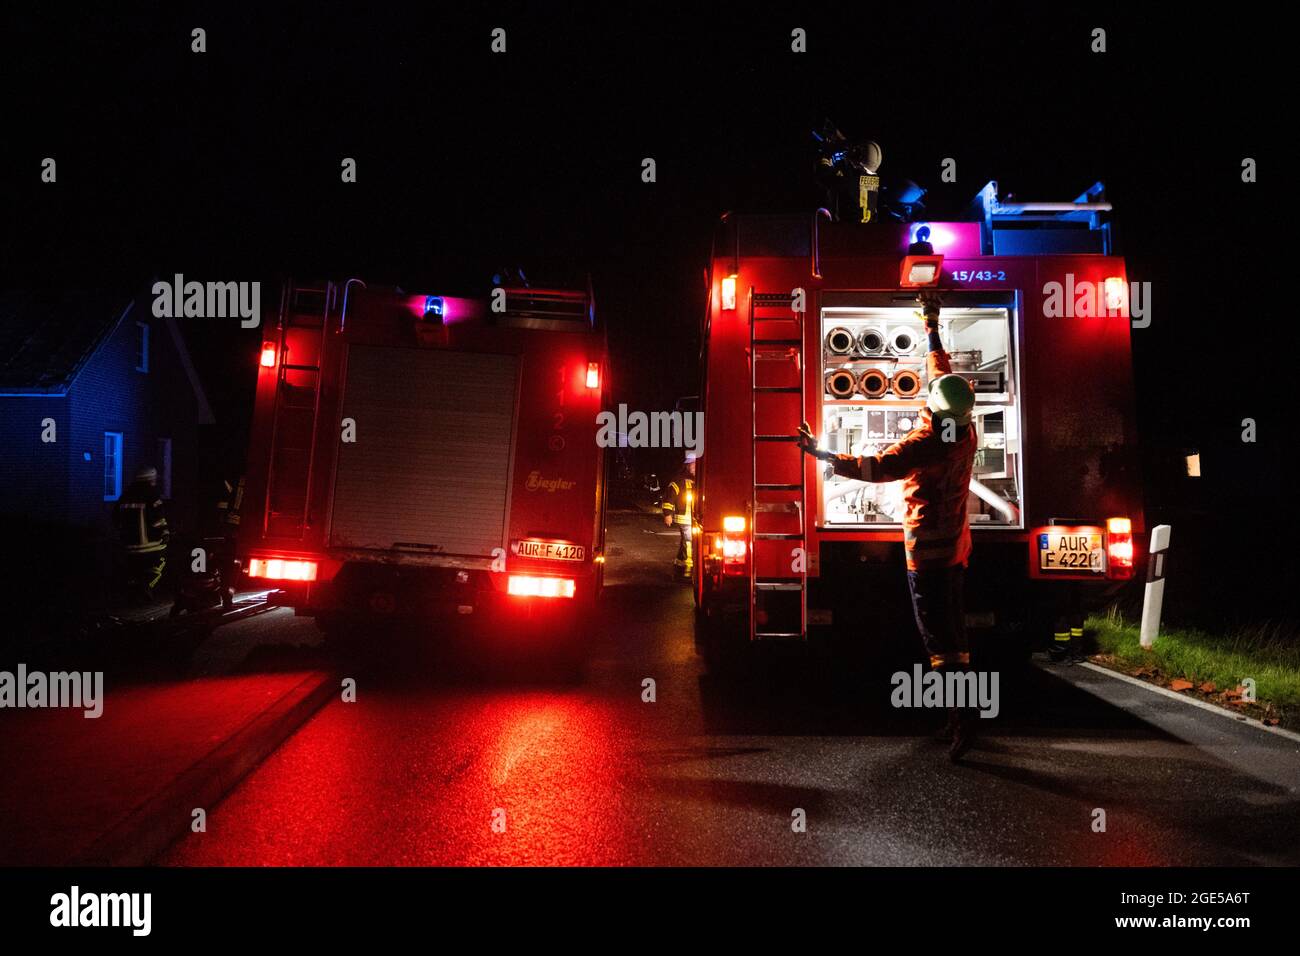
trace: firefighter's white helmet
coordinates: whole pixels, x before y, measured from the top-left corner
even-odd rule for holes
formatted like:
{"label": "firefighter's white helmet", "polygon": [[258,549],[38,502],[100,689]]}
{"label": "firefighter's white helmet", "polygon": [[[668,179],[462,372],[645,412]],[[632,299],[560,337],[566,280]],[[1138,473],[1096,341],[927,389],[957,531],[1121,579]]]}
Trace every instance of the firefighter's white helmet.
{"label": "firefighter's white helmet", "polygon": [[927,405],[935,419],[951,418],[959,425],[968,425],[971,420],[971,411],[975,402],[974,392],[969,382],[960,375],[950,373],[938,377],[930,383]]}

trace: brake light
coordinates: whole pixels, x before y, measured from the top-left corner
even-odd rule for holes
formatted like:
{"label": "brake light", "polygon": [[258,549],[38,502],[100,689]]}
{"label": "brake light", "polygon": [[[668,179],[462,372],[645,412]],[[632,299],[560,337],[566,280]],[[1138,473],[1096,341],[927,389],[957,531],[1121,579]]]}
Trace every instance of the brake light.
{"label": "brake light", "polygon": [[721,308],[724,310],[736,310],[736,287],[737,277],[733,275],[724,277],[721,279]]}
{"label": "brake light", "polygon": [[522,575],[509,575],[507,591],[510,595],[554,598],[558,597],[571,598],[575,595],[575,580],[551,577]]}
{"label": "brake light", "polygon": [[1134,548],[1131,530],[1131,520],[1126,517],[1112,517],[1107,520],[1107,550],[1109,574],[1112,577],[1129,577],[1133,574],[1134,558]]}
{"label": "brake light", "polygon": [[315,561],[256,558],[249,560],[248,572],[250,577],[277,580],[316,581],[318,565]]}
{"label": "brake light", "polygon": [[277,357],[277,349],[275,344],[267,342],[263,345],[260,357],[260,366],[267,368],[272,368],[276,365]]}
{"label": "brake light", "polygon": [[599,366],[597,362],[589,362],[586,374],[586,387],[589,389],[595,389],[599,387]]}

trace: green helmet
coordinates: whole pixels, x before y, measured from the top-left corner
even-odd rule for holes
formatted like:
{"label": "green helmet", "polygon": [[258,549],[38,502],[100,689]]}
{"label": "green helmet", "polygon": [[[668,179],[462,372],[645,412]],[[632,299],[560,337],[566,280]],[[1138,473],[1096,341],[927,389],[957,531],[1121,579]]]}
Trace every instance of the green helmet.
{"label": "green helmet", "polygon": [[975,400],[973,388],[967,380],[958,374],[943,374],[930,382],[927,406],[935,418],[951,418],[959,425],[969,424],[971,420],[971,413]]}

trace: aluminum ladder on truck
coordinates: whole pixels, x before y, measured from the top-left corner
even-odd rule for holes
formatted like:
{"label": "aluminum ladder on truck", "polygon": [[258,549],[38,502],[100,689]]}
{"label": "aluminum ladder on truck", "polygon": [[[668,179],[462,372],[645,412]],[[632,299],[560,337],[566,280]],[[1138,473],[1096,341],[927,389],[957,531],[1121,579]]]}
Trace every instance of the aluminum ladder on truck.
{"label": "aluminum ladder on truck", "polygon": [[313,476],[320,409],[322,360],[336,289],[332,282],[311,286],[299,286],[289,279],[283,287],[279,313],[280,348],[277,358],[277,380],[271,432],[271,452],[264,515],[264,535],[302,540],[310,526],[310,489]]}
{"label": "aluminum ladder on truck", "polygon": [[[751,415],[753,446],[751,504],[748,528],[750,605],[749,624],[751,641],[770,639],[806,639],[808,631],[806,526],[807,500],[803,454],[797,447],[799,426],[805,413],[804,325],[801,313],[793,311],[791,293],[758,293],[750,289],[750,333]],[[794,463],[786,462],[785,475],[759,474],[764,465],[769,471],[782,454],[795,456]],[[794,570],[794,548],[804,549],[799,571]],[[797,395],[798,409],[789,409],[789,399],[780,400],[779,395]],[[760,364],[769,371],[784,371],[784,376],[760,373]],[[760,564],[772,571],[783,569],[785,573],[761,573]],[[790,478],[797,471],[798,481],[772,480],[777,477]],[[761,626],[758,620],[760,609],[768,618]],[[797,618],[794,613],[793,598],[798,593]],[[759,335],[762,328],[772,329],[770,335]],[[773,624],[772,611],[780,619]]]}

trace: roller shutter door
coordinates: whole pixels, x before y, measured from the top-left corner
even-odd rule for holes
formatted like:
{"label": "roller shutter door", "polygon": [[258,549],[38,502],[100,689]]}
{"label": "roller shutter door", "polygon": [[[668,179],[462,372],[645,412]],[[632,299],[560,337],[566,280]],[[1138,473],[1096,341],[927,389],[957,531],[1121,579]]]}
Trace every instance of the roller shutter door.
{"label": "roller shutter door", "polygon": [[488,556],[504,541],[519,364],[516,356],[353,345],[349,351],[342,414],[356,421],[356,442],[340,443],[332,509],[331,546],[348,548],[383,550],[399,549],[451,555]]}

